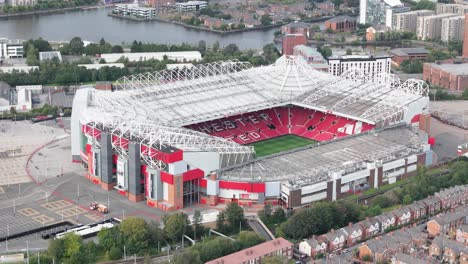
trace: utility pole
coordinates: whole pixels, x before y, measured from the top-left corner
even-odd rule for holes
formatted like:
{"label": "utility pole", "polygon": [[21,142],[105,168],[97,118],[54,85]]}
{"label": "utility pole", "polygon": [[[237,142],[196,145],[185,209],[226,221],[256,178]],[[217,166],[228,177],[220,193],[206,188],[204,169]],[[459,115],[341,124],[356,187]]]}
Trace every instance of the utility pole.
{"label": "utility pole", "polygon": [[30,259],[29,252],[29,241],[28,240],[26,241],[27,247],[27,264],[29,264],[29,257]]}
{"label": "utility pole", "polygon": [[126,260],[126,249],[125,244],[123,248],[124,252],[124,260]]}

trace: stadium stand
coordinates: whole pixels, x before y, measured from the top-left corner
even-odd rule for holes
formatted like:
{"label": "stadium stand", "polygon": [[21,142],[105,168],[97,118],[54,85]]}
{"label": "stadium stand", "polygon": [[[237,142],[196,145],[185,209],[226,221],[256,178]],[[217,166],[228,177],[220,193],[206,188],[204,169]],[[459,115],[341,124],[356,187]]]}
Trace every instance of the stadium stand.
{"label": "stadium stand", "polygon": [[188,126],[187,128],[231,140],[237,143],[242,144],[252,143],[284,135],[291,134],[319,141],[327,141],[336,138],[340,138],[351,134],[355,134],[367,131],[373,129],[373,125],[305,108],[296,106],[288,106],[284,107],[279,107],[238,115]]}

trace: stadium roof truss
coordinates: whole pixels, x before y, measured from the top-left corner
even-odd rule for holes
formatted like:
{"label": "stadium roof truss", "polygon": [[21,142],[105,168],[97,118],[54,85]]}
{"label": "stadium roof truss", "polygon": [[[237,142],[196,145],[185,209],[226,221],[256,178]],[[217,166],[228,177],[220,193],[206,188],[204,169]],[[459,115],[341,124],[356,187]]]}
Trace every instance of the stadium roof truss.
{"label": "stadium roof truss", "polygon": [[[240,155],[236,163],[252,157],[254,152],[252,148],[239,145],[233,142],[186,129],[181,127],[193,124],[265,109],[292,104],[335,114],[373,124],[390,120],[394,123],[401,121],[405,108],[410,104],[428,95],[428,87],[423,81],[412,79],[402,82],[393,74],[383,74],[369,76],[357,70],[346,71],[340,76],[335,76],[314,70],[303,58],[282,56],[272,65],[253,68],[248,62],[228,61],[197,65],[193,67],[167,70],[153,73],[139,74],[121,78],[117,81],[116,92],[111,93],[92,89],[89,94],[86,122],[95,122],[100,124],[112,133],[125,134],[154,144],[169,145],[188,151],[215,151],[222,154],[234,153]],[[125,156],[125,150],[116,144],[115,148]]]}

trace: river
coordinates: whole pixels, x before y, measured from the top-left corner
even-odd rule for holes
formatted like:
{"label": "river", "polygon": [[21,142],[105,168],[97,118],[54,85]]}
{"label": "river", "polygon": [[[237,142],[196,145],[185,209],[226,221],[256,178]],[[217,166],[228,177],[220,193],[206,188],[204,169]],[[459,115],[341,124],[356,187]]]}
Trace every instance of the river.
{"label": "river", "polygon": [[92,9],[51,14],[45,14],[23,17],[18,17],[6,19],[0,19],[0,38],[4,37],[12,39],[28,39],[41,37],[50,41],[68,41],[75,36],[79,36],[84,40],[96,42],[102,37],[113,44],[130,43],[134,40],[149,42],[169,44],[191,43],[196,44],[201,40],[205,40],[208,46],[218,40],[221,46],[225,46],[231,43],[235,43],[242,49],[261,49],[264,45],[272,42],[274,29],[235,33],[222,35],[210,32],[192,29],[188,29],[182,26],[166,23],[154,21],[136,21],[110,17],[106,14],[111,10],[107,8],[99,8],[97,9]]}

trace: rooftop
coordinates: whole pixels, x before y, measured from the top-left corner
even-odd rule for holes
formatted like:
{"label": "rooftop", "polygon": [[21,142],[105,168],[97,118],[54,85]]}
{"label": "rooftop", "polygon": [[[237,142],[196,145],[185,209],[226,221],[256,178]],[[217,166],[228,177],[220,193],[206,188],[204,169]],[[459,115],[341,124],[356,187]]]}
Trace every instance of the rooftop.
{"label": "rooftop", "polygon": [[257,258],[262,257],[271,253],[275,253],[279,250],[294,246],[292,245],[294,244],[281,237],[276,239],[262,243],[258,245],[242,250],[237,252],[205,263],[206,264],[217,264],[221,263],[226,264],[233,264],[244,263]]}
{"label": "rooftop", "polygon": [[392,259],[394,259],[400,261],[404,263],[419,264],[427,264],[428,262],[419,258],[417,258],[408,254],[397,252]]}
{"label": "rooftop", "polygon": [[399,48],[397,49],[391,50],[390,53],[391,53],[398,56],[406,56],[414,54],[429,54],[429,53],[426,49],[422,48]]}
{"label": "rooftop", "polygon": [[324,143],[308,146],[298,150],[294,150],[256,159],[232,168],[227,168],[223,171],[219,172],[219,177],[223,179],[245,181],[277,181],[279,180],[288,181],[291,186],[315,183],[329,179],[329,169],[337,170],[341,169],[348,173],[366,168],[366,162],[380,160],[385,161],[390,160],[420,152],[419,136],[414,132],[404,127],[398,127],[385,130],[375,133],[371,133],[341,140],[334,141],[330,143]]}
{"label": "rooftop", "polygon": [[429,63],[430,66],[431,64],[431,67],[435,68],[451,73],[459,75],[468,75],[468,63],[454,64],[450,63],[444,64],[433,63]]}
{"label": "rooftop", "polygon": [[357,19],[346,15],[341,15],[343,16],[337,16],[326,21],[331,22],[341,22],[350,21],[354,21]]}

